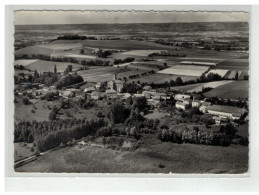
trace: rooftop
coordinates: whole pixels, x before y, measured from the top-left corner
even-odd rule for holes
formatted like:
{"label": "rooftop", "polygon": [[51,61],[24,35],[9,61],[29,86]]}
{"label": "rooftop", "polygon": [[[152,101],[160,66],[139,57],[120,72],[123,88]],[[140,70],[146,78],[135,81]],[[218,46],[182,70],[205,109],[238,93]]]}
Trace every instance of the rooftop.
{"label": "rooftop", "polygon": [[229,106],[217,105],[210,105],[212,106],[208,106],[207,109],[208,110],[221,112],[230,113],[234,115],[241,116],[239,115],[244,113],[244,109],[236,107]]}

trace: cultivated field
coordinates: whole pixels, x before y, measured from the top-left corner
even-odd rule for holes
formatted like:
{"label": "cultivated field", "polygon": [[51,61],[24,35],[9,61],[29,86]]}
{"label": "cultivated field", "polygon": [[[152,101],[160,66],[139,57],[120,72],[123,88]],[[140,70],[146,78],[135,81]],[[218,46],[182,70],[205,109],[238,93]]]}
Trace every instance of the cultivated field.
{"label": "cultivated field", "polygon": [[17,56],[24,55],[39,55],[37,54],[45,55],[49,55],[54,52],[54,50],[49,48],[45,48],[36,46],[28,46],[30,47],[23,48],[15,51],[15,55]]}
{"label": "cultivated field", "polygon": [[21,65],[26,66],[35,62],[39,60],[35,59],[23,59],[21,60],[16,60],[14,61],[14,65]]}
{"label": "cultivated field", "polygon": [[134,151],[127,151],[115,150],[94,146],[75,146],[63,148],[49,153],[42,156],[35,161],[17,168],[16,171],[21,172],[72,172],[95,173],[176,173],[232,173],[245,173],[248,169],[248,147],[233,145],[229,147],[212,146],[188,144],[175,144],[167,142],[163,143],[152,136],[146,135],[141,141],[141,147]]}
{"label": "cultivated field", "polygon": [[204,94],[205,97],[221,97],[225,99],[233,99],[244,98],[248,98],[249,96],[249,81],[236,81],[220,86],[205,93]]}
{"label": "cultivated field", "polygon": [[203,83],[190,84],[190,85],[179,86],[173,87],[173,89],[178,90],[185,92],[198,92],[202,91],[203,88],[208,88],[206,87],[215,88],[232,82],[234,81],[224,80],[222,81],[218,81]]}
{"label": "cultivated field", "polygon": [[248,59],[231,59],[233,60],[229,60],[223,61],[217,64],[217,69],[225,69],[232,70],[243,71],[248,72],[249,67],[249,63]]}
{"label": "cultivated field", "polygon": [[87,59],[91,60],[96,59],[96,56],[90,55],[84,55],[86,54],[82,55],[80,54],[66,53],[55,53],[51,54],[51,57],[56,57],[54,58],[62,57],[60,58],[69,57],[80,59]]}
{"label": "cultivated field", "polygon": [[68,44],[46,44],[38,45],[38,47],[50,49],[52,49],[55,51],[53,52],[58,51],[71,50],[78,49],[82,48],[82,45],[79,43],[72,43]]}
{"label": "cultivated field", "polygon": [[157,73],[166,74],[180,75],[191,76],[197,76],[197,77],[202,75],[207,69],[208,71],[208,67],[204,66],[182,65],[177,65],[160,71]]}
{"label": "cultivated field", "polygon": [[68,65],[72,65],[73,67],[73,71],[78,69],[83,66],[78,64],[66,62],[59,62],[49,61],[39,60],[26,66],[25,67],[33,71],[36,69],[39,73],[45,72],[49,72],[49,71],[53,72],[54,70],[55,64],[57,68],[57,72],[64,72]]}
{"label": "cultivated field", "polygon": [[138,56],[147,57],[149,54],[154,53],[158,53],[162,51],[163,50],[129,50],[131,51],[122,52],[121,55],[125,55]]}

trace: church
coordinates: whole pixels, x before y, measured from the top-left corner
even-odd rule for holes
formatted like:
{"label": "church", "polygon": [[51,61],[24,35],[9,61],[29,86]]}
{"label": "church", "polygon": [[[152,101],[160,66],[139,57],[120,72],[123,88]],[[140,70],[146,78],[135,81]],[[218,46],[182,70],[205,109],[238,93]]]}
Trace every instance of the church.
{"label": "church", "polygon": [[108,88],[109,88],[116,91],[120,93],[122,92],[123,85],[125,81],[119,80],[117,78],[117,74],[115,73],[113,77],[113,80],[108,82]]}

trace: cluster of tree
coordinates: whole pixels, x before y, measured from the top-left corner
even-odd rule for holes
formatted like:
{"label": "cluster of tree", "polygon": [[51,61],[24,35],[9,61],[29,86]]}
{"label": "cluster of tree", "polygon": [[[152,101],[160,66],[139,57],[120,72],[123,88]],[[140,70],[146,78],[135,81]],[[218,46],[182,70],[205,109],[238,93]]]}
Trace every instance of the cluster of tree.
{"label": "cluster of tree", "polygon": [[[193,129],[187,128],[187,127],[183,129],[172,128],[168,129],[162,129],[159,133],[158,138],[163,141],[169,141],[175,143],[180,143],[178,144],[185,143],[202,144],[206,145],[223,146],[229,146],[234,138],[240,138],[240,136],[236,137],[236,133],[237,131],[232,124],[228,124],[225,126],[221,126],[219,131],[207,131],[201,130],[200,131],[198,127],[193,127]],[[240,144],[242,143],[241,141]]]}
{"label": "cluster of tree", "polygon": [[57,82],[59,80],[60,76],[57,74],[52,72],[48,72],[41,74],[38,73],[37,70],[35,70],[34,75],[29,75],[28,79],[27,80],[28,82],[33,83],[39,83],[47,85],[45,86],[50,86]]}
{"label": "cluster of tree", "polygon": [[59,98],[59,91],[54,91],[56,92],[49,92],[43,96],[41,96],[42,101],[43,100],[52,101],[56,99],[58,96]]}
{"label": "cluster of tree", "polygon": [[222,98],[221,99],[217,97],[213,97],[206,99],[213,104],[220,105],[232,106],[234,107],[247,108],[248,105],[247,104],[245,100],[243,102],[240,98],[238,101],[233,101],[229,99],[226,100]]}
{"label": "cluster of tree", "polygon": [[132,82],[133,83],[126,83],[126,81],[123,85],[122,92],[125,93],[129,93],[133,94],[138,92],[138,91],[142,89],[142,88],[141,86],[137,84]]}
{"label": "cluster of tree", "polygon": [[97,53],[97,56],[101,58],[106,58],[112,54],[112,51],[110,50],[104,50],[104,51],[100,49],[99,49]]}
{"label": "cluster of tree", "polygon": [[14,65],[15,70],[16,69],[23,70],[28,70],[22,65]]}
{"label": "cluster of tree", "polygon": [[135,59],[136,58],[127,57],[129,58],[121,59],[114,59],[114,65],[125,63],[133,62]]}
{"label": "cluster of tree", "polygon": [[42,122],[32,121],[33,122],[25,121],[21,121],[15,124],[14,133],[14,142],[35,142],[39,152],[46,151],[61,145],[62,144],[66,144],[70,141],[80,139],[89,135],[95,135],[98,129],[108,125],[105,121],[101,119],[97,120],[91,120],[89,121],[85,119],[67,119],[61,120],[44,121]]}
{"label": "cluster of tree", "polygon": [[81,64],[85,66],[85,65],[92,66],[110,66],[110,61],[96,60],[91,60],[89,61],[83,60],[82,59]]}
{"label": "cluster of tree", "polygon": [[149,54],[148,57],[159,56],[165,56],[180,57],[186,57],[186,54],[173,53],[164,51],[160,51],[162,52],[157,52]]}
{"label": "cluster of tree", "polygon": [[73,68],[73,66],[72,65],[68,65],[66,69],[64,71],[64,75],[66,75],[70,72],[72,72]]}
{"label": "cluster of tree", "polygon": [[49,115],[49,120],[52,121],[57,119],[57,116],[59,109],[57,106],[53,106],[53,107]]}
{"label": "cluster of tree", "polygon": [[80,36],[76,34],[71,34],[73,35],[66,35],[60,36],[56,39],[59,40],[88,40],[86,39],[91,40],[96,40],[98,39],[94,37]]}
{"label": "cluster of tree", "polygon": [[62,89],[60,88],[64,87],[75,84],[83,82],[83,80],[82,76],[73,74],[73,75],[71,74],[69,74],[65,76],[59,80],[58,81],[56,84],[56,88],[58,89]]}

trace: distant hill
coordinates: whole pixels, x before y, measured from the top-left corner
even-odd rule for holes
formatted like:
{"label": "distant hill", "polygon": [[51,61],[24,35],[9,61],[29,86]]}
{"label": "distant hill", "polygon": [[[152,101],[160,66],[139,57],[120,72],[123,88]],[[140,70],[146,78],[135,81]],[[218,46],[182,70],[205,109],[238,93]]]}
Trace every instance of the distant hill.
{"label": "distant hill", "polygon": [[56,32],[61,32],[75,30],[83,32],[90,32],[94,33],[103,32],[109,32],[113,33],[118,32],[122,33],[123,32],[131,33],[144,32],[170,32],[174,31],[179,32],[207,31],[243,31],[248,32],[249,28],[249,24],[246,22],[204,22],[200,23],[137,23],[131,24],[133,23],[127,24],[68,24],[46,25],[15,25],[15,31],[18,32],[30,31],[31,32],[42,32],[46,31],[51,32],[51,31]]}

